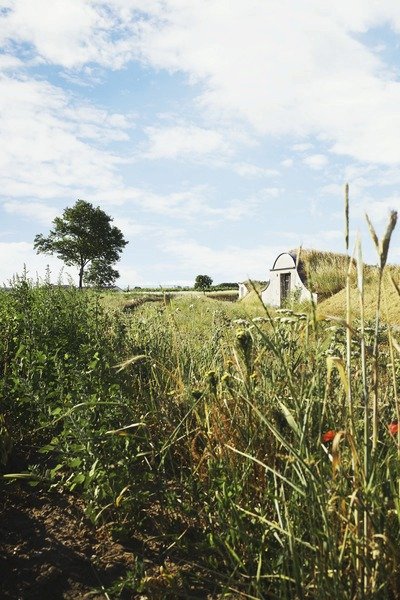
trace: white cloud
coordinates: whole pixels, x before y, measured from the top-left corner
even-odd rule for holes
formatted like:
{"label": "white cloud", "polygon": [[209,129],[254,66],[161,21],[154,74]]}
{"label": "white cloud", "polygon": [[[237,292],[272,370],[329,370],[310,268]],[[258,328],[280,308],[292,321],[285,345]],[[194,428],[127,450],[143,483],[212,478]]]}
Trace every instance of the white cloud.
{"label": "white cloud", "polygon": [[[319,191],[321,195],[330,195],[335,196],[338,198],[344,198],[344,185],[341,185],[337,183],[330,183],[332,184],[327,184],[321,187]],[[352,190],[351,188],[351,192],[352,194]]]}
{"label": "white cloud", "polygon": [[133,236],[135,237],[142,234],[147,234],[154,229],[144,225],[137,220],[128,216],[118,216],[113,219],[113,224],[121,230],[126,238]]}
{"label": "white cloud", "polygon": [[219,249],[210,247],[193,240],[182,239],[167,239],[164,245],[164,251],[178,261],[181,269],[185,269],[192,273],[207,272],[215,280],[243,281],[249,277],[264,280],[268,279],[271,266],[278,253],[286,249],[282,247],[262,245],[251,248],[246,248],[235,246],[227,246]]}
{"label": "white cloud", "polygon": [[342,229],[324,229],[317,232],[283,231],[279,233],[281,240],[285,240],[285,247],[283,251],[287,251],[290,249],[296,249],[301,248],[308,249],[312,248],[327,251],[345,252],[345,248],[344,233]]}
{"label": "white cloud", "polygon": [[282,161],[280,163],[283,167],[288,168],[292,167],[294,163],[293,159],[286,159]]}
{"label": "white cloud", "polygon": [[0,42],[29,43],[33,45],[38,56],[46,62],[56,63],[68,68],[82,65],[88,61],[108,62],[107,58],[112,46],[108,30],[112,26],[112,22],[96,3],[79,0],[53,0],[49,2],[45,0],[15,0],[10,3],[10,10],[1,16],[0,23]]}
{"label": "white cloud", "polygon": [[117,281],[117,285],[121,286],[124,288],[128,286],[132,289],[132,287],[137,286],[142,286],[151,285],[147,279],[146,281],[146,275],[139,270],[125,265],[121,265],[117,264],[116,267],[120,274],[121,279]]}
{"label": "white cloud", "polygon": [[256,195],[256,197],[262,200],[266,199],[277,198],[284,192],[284,188],[272,187],[266,187],[259,190],[259,191]]}
{"label": "white cloud", "polygon": [[0,54],[0,73],[3,72],[11,70],[19,69],[19,68],[23,67],[23,62],[15,56],[11,54]]}
{"label": "white cloud", "polygon": [[157,127],[149,127],[145,129],[148,137],[148,148],[145,157],[152,159],[162,159],[160,158],[174,159],[182,157],[189,158],[196,158],[200,156],[214,154],[220,154],[225,155],[231,153],[231,148],[220,132],[213,130],[203,128],[193,125],[182,126],[176,125],[177,126]]}
{"label": "white cloud", "polygon": [[60,88],[43,81],[20,77],[3,76],[0,80],[0,185],[1,194],[6,197],[54,198],[59,197],[78,197],[89,190],[115,187],[118,182],[116,168],[120,160],[116,155],[104,148],[104,144],[114,140],[127,139],[128,119],[121,115],[109,113],[88,104],[80,104]]}
{"label": "white cloud", "polygon": [[208,219],[210,223],[218,224],[220,220],[236,221],[253,214],[259,204],[259,197],[246,198],[242,200],[235,199],[224,204],[215,205],[212,200],[210,192],[206,187],[200,187],[180,192],[175,192],[165,195],[143,192],[138,196],[138,200],[143,210],[146,210],[158,214],[163,214],[172,217],[176,217],[180,219],[194,219],[200,216],[204,219]]}
{"label": "white cloud", "polygon": [[43,203],[31,201],[7,201],[3,203],[3,208],[7,213],[21,216],[31,221],[37,221],[45,225],[49,226],[54,219],[59,213],[58,209]]}
{"label": "white cloud", "polygon": [[[222,125],[230,122],[247,122],[258,135],[277,135],[316,136],[328,143],[334,152],[381,164],[399,164],[398,154],[400,85],[394,70],[384,63],[384,57],[365,45],[354,34],[364,33],[375,27],[390,26],[397,35],[400,31],[400,5],[390,0],[356,0],[349,2],[322,3],[317,0],[282,1],[264,0],[233,1],[219,0],[197,4],[189,0],[55,0],[50,3],[46,0],[9,0],[1,17],[0,37],[7,50],[28,45],[31,49],[31,58],[62,66],[67,69],[80,68],[93,64],[116,69],[139,57],[144,63],[173,72],[185,72],[191,82],[199,84],[199,105]],[[211,133],[200,135],[193,143],[196,152],[220,149],[221,141]],[[159,137],[153,149],[155,155],[175,154]],[[188,144],[178,136],[176,152],[189,153]]]}
{"label": "white cloud", "polygon": [[232,167],[235,172],[241,176],[246,177],[261,177],[265,176],[268,177],[275,177],[280,175],[279,171],[275,169],[271,169],[258,166],[250,163],[242,162],[232,164]]}
{"label": "white cloud", "polygon": [[[124,209],[128,211],[130,207],[139,207],[143,211],[155,215],[164,216],[181,221],[192,221],[201,217],[203,222],[217,225],[222,221],[235,221],[253,215],[263,200],[267,197],[276,197],[281,190],[277,188],[266,188],[249,197],[242,199],[233,199],[222,203],[214,199],[215,191],[205,186],[195,186],[183,190],[163,194],[147,189],[128,187],[101,190],[92,194],[87,198],[92,202],[98,202],[108,206],[112,205],[117,206],[124,205]],[[122,224],[124,218],[119,220]]]}
{"label": "white cloud", "polygon": [[328,159],[325,155],[319,154],[316,154],[305,157],[303,160],[303,163],[313,169],[319,170],[326,166],[328,163]]}
{"label": "white cloud", "polygon": [[311,143],[297,143],[292,146],[292,150],[296,152],[303,152],[309,150],[313,147]]}
{"label": "white cloud", "polygon": [[[370,209],[378,219],[386,218],[386,214],[391,208],[400,211],[400,203],[397,191],[400,185],[400,174],[398,168],[388,167],[377,167],[373,165],[367,165],[350,164],[344,170],[343,181],[347,181],[349,185],[350,209],[351,214],[355,216],[364,218],[364,214],[366,210]],[[321,186],[319,193],[322,195],[332,195],[339,199],[344,199],[344,184],[332,183]]]}
{"label": "white cloud", "polygon": [[171,0],[164,4],[157,18],[141,23],[140,41],[143,58],[154,66],[188,73],[194,82],[202,84],[201,105],[216,117],[246,120],[261,135],[267,134],[316,135],[330,143],[334,152],[350,155],[362,160],[384,163],[400,162],[398,151],[400,84],[381,58],[355,38],[354,33],[366,32],[369,28],[388,23],[399,32],[400,6],[387,0],[378,4],[370,0],[362,2],[323,4],[315,0],[310,2],[264,2],[256,1],[228,3],[222,0],[206,4]]}
{"label": "white cloud", "polygon": [[[360,217],[364,218],[365,214],[369,214],[368,215],[374,225],[377,224],[381,227],[386,226],[389,214],[391,210],[396,210],[400,212],[400,194],[394,194],[388,197],[377,199],[369,197],[364,197],[361,201],[361,198],[354,203],[353,210],[354,214]],[[398,231],[395,231],[395,238],[398,234]]]}
{"label": "white cloud", "polygon": [[46,268],[48,265],[52,273],[51,280],[56,283],[61,273],[67,282],[69,273],[74,278],[76,274],[73,269],[64,270],[64,264],[54,257],[50,256],[37,255],[34,251],[32,243],[23,242],[0,242],[0,255],[7,259],[0,261],[0,285],[8,285],[13,274],[21,276],[26,265],[28,270],[27,274],[30,279],[36,280],[38,277],[43,280],[46,274]]}

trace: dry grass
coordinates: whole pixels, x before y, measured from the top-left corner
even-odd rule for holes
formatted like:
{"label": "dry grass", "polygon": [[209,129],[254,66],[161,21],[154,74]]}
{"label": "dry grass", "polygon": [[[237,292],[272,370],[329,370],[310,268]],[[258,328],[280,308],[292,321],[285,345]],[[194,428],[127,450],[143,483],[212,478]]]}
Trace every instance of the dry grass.
{"label": "dry grass", "polygon": [[307,249],[302,249],[289,251],[296,261],[298,256],[298,270],[303,282],[310,291],[317,293],[319,297],[325,298],[337,293],[345,287],[346,281],[346,275],[348,264],[348,257],[344,254]]}
{"label": "dry grass", "polygon": [[240,300],[240,304],[248,310],[257,314],[264,314],[265,310],[261,298],[261,294],[268,286],[269,282],[255,281],[249,281],[249,287],[250,291],[245,297]]}
{"label": "dry grass", "polygon": [[[383,291],[382,314],[382,320],[388,323],[400,325],[400,299],[391,280],[391,276],[399,286],[400,280],[400,266],[394,265],[388,265],[383,276]],[[377,305],[378,267],[366,266],[364,278],[365,288],[365,318],[369,320],[373,319],[376,313]],[[318,316],[322,318],[328,316],[346,317],[346,292],[343,288],[342,290],[318,304],[317,311]],[[356,287],[352,287],[350,297],[352,314],[359,317],[359,305],[358,294]]]}

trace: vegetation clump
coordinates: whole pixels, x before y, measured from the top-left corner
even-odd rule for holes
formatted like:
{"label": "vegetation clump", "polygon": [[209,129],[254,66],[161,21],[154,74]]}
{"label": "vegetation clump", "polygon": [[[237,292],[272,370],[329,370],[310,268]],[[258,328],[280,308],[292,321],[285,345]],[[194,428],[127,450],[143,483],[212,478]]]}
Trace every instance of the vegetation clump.
{"label": "vegetation clump", "polygon": [[[396,330],[381,320],[385,304],[387,266],[381,261],[387,245],[378,245],[380,262],[375,320],[371,325],[365,315],[367,288],[361,261],[357,259],[355,292],[361,311],[355,320],[348,305],[344,319],[323,318],[286,308],[271,313],[259,303],[256,309],[241,303],[222,303],[204,296],[171,298],[171,302],[143,303],[130,314],[104,303],[104,297],[94,292],[34,285],[23,279],[10,290],[0,292],[1,450],[3,477],[1,485],[18,478],[82,495],[93,523],[111,526],[114,538],[140,547],[134,573],[108,590],[109,597],[122,597],[122,591],[147,597],[279,598],[292,599],[394,600],[400,596],[399,550],[400,542],[399,496],[400,460],[399,413],[400,347]],[[24,473],[11,473],[7,467],[15,453],[27,455],[29,466]],[[156,548],[158,571],[148,569]]]}
{"label": "vegetation clump", "polygon": [[349,258],[344,254],[300,248],[299,250],[292,250],[290,253],[296,262],[299,274],[307,288],[311,291],[317,293],[319,300],[331,296],[343,289],[346,285],[346,280],[349,263]]}

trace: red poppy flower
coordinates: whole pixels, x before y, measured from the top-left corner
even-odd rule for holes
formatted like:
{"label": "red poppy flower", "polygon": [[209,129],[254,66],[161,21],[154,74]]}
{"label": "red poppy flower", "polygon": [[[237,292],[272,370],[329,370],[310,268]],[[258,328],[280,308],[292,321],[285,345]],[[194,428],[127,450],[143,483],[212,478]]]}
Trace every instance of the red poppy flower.
{"label": "red poppy flower", "polygon": [[388,427],[389,433],[393,436],[398,434],[399,426],[397,420],[392,422],[388,425]]}
{"label": "red poppy flower", "polygon": [[333,440],[336,434],[337,433],[333,430],[329,430],[323,434],[321,438],[322,442],[325,443],[329,442]]}

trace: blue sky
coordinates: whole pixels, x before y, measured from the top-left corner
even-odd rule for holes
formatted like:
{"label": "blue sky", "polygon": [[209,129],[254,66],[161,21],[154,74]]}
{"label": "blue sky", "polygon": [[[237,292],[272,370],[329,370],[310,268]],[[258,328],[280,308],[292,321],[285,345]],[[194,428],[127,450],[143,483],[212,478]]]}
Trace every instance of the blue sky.
{"label": "blue sky", "polygon": [[[343,252],[343,186],[350,182],[352,244],[359,231],[367,262],[376,261],[363,216],[367,211],[379,232],[383,232],[389,209],[400,209],[400,4],[391,0],[338,0],[334,3],[307,0],[81,0],[0,0],[0,282],[6,282],[25,265],[31,277],[42,277],[48,264],[55,281],[63,265],[52,257],[36,255],[32,246],[35,234],[48,232],[53,219],[80,197],[108,211],[129,241],[118,266],[121,286],[191,284],[199,273],[208,273],[216,282],[266,278],[276,253],[300,246]],[[390,261],[400,262],[400,228],[394,232]],[[63,269],[76,279],[74,268]]]}

